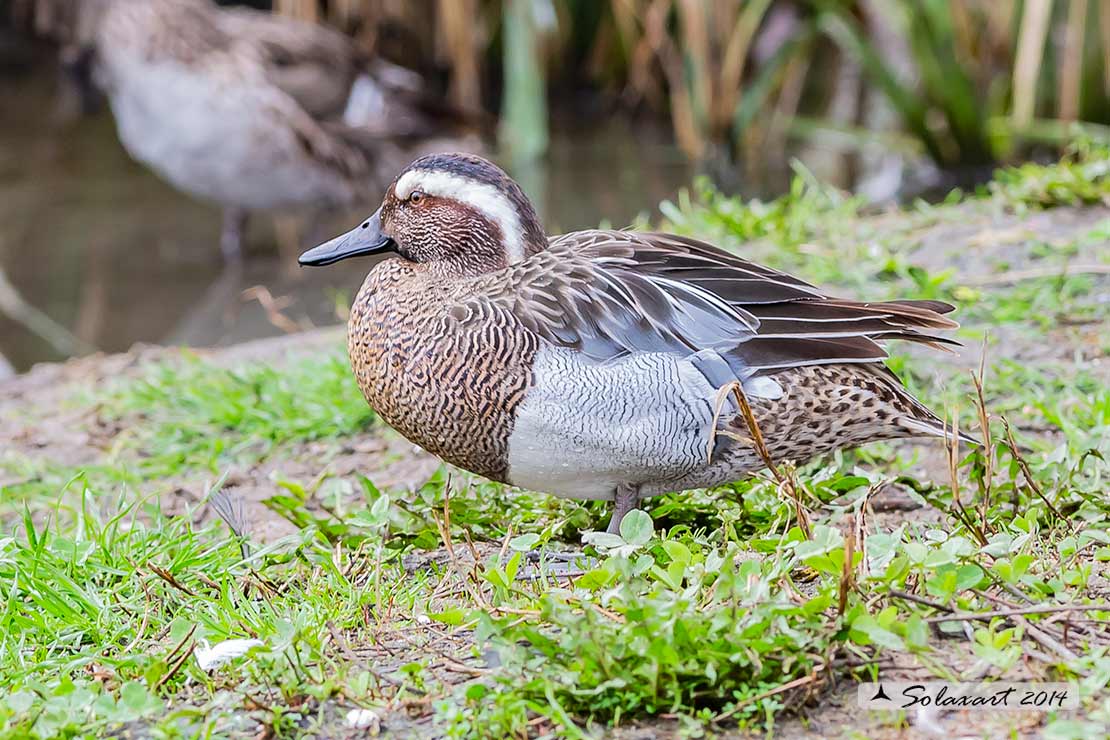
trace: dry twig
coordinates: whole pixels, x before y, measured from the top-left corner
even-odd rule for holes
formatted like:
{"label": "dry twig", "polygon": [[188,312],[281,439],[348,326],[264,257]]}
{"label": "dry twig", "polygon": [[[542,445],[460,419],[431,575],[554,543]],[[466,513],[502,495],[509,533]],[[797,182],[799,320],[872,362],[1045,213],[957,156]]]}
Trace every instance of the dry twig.
{"label": "dry twig", "polygon": [[[923,621],[933,623],[949,621],[988,621],[993,618],[1006,617],[1013,617],[1032,614],[1047,614],[1065,612],[1090,611],[1110,611],[1110,605],[1049,605],[1045,606],[1033,606],[1020,608],[996,610],[984,612],[952,613],[941,616],[929,617]],[[920,600],[915,597],[910,600]],[[907,593],[904,597],[911,597]]]}
{"label": "dry twig", "polygon": [[1008,448],[1018,464],[1029,487],[1046,505],[1059,521],[1065,525],[1071,534],[1075,533],[1074,527],[1047,498],[1031,471],[1029,465],[1020,451],[1014,439],[1010,425],[1006,418],[1002,416],[1001,420],[1005,430]]}
{"label": "dry twig", "polygon": [[775,688],[744,700],[738,703],[726,712],[723,712],[714,717],[714,722],[721,722],[747,706],[751,704],[786,691],[813,683],[819,681],[819,673],[815,672],[794,680]]}
{"label": "dry twig", "polygon": [[[780,486],[788,492],[794,504],[796,518],[799,527],[808,540],[812,535],[812,528],[795,480],[792,473],[784,474],[774,462],[768,448],[743,387],[739,381],[735,381],[722,387],[719,392],[719,398],[731,391],[736,397],[750,434],[750,440],[728,431],[720,432],[729,437],[752,445],[764,464],[772,474]],[[716,420],[712,426],[716,431]],[[710,450],[713,443],[711,434]]]}

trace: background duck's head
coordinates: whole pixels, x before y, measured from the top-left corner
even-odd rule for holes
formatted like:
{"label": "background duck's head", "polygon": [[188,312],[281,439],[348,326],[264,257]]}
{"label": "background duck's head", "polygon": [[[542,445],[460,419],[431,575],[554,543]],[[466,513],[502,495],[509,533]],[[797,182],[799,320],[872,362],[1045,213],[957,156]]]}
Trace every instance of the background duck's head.
{"label": "background duck's head", "polygon": [[493,163],[474,155],[451,153],[424,156],[416,160],[400,173],[387,190],[381,206],[373,215],[350,232],[306,252],[299,260],[302,265],[326,265],[349,257],[393,251],[411,262],[430,264],[448,273],[475,275],[502,269],[546,248],[547,240],[534,207],[517,183]]}

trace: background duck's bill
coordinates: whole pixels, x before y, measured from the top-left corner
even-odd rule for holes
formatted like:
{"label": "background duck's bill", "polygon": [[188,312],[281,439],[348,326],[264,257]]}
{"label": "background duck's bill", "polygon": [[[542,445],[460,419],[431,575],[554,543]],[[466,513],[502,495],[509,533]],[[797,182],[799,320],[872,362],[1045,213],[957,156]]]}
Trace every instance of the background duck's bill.
{"label": "background duck's bill", "polygon": [[315,266],[328,265],[348,258],[385,252],[393,248],[393,240],[381,233],[379,213],[375,213],[372,217],[349,232],[313,248],[301,255],[298,262],[302,265]]}

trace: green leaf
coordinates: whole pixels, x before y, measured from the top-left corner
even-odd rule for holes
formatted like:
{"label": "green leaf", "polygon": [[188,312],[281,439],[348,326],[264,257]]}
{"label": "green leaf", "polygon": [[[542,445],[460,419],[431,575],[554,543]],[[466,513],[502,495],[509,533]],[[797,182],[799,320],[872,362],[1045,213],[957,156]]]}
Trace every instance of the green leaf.
{"label": "green leaf", "polygon": [[650,515],[646,511],[635,509],[626,514],[622,520],[619,527],[621,537],[627,544],[641,546],[649,542],[654,532],[654,524]]}
{"label": "green leaf", "polygon": [[956,591],[962,591],[973,588],[979,584],[985,576],[984,571],[978,565],[968,564],[959,567],[957,571],[956,580]]}
{"label": "green leaf", "polygon": [[942,546],[942,550],[954,557],[966,557],[975,551],[975,547],[971,541],[964,537],[956,536],[946,540]]}
{"label": "green leaf", "polygon": [[431,619],[450,626],[459,626],[465,623],[468,617],[468,610],[461,608],[452,608],[440,612],[428,613],[427,616]]}
{"label": "green leaf", "polygon": [[614,549],[624,545],[625,541],[621,536],[612,534],[607,532],[588,532],[582,535],[582,543],[606,550]]}
{"label": "green leaf", "polygon": [[126,706],[139,716],[143,716],[163,709],[163,703],[150,693],[146,686],[138,682],[132,681],[124,684],[120,690],[120,703]]}
{"label": "green leaf", "polygon": [[540,540],[540,535],[533,533],[527,533],[511,538],[509,542],[509,547],[515,551],[522,552],[526,552],[532,549]]}
{"label": "green leaf", "polygon": [[156,659],[150,661],[143,672],[143,678],[147,685],[157,685],[165,673],[168,669],[168,665],[163,659]]}
{"label": "green leaf", "polygon": [[508,588],[508,581],[503,571],[499,568],[494,567],[484,571],[482,575],[486,580],[496,587],[503,588]]}
{"label": "green leaf", "polygon": [[662,543],[662,547],[664,551],[671,560],[678,563],[686,564],[690,563],[692,556],[690,549],[680,542],[673,540],[669,540]]}
{"label": "green leaf", "polygon": [[365,695],[369,692],[372,675],[369,671],[359,671],[350,682],[350,692],[348,696],[360,697]]}
{"label": "green leaf", "polygon": [[900,651],[905,650],[905,645],[901,637],[889,630],[881,626],[875,618],[868,614],[864,614],[854,620],[851,626],[851,637],[857,642],[865,645],[872,644]]}
{"label": "green leaf", "polygon": [[937,549],[929,552],[923,564],[926,569],[937,568],[943,565],[953,564],[956,561],[953,555],[941,549]]}
{"label": "green leaf", "polygon": [[36,697],[31,693],[26,691],[17,691],[6,698],[7,707],[17,714],[26,712],[32,708]]}
{"label": "green leaf", "polygon": [[917,614],[911,614],[906,622],[905,631],[905,639],[911,647],[923,648],[928,645],[929,632],[927,623]]}
{"label": "green leaf", "polygon": [[522,553],[516,551],[510,558],[505,568],[506,583],[504,584],[506,588],[515,580],[521,561]]}
{"label": "green leaf", "polygon": [[906,542],[904,545],[904,550],[910,561],[916,564],[922,564],[928,555],[928,550],[926,546],[918,542]]}
{"label": "green leaf", "polygon": [[604,568],[599,568],[589,571],[579,576],[575,583],[575,587],[591,590],[597,590],[608,585],[613,581],[615,574]]}
{"label": "green leaf", "polygon": [[851,475],[839,478],[827,484],[827,489],[840,493],[846,493],[861,487],[865,487],[870,485],[870,480],[862,476]]}
{"label": "green leaf", "polygon": [[390,503],[388,495],[382,494],[373,504],[370,509],[371,516],[378,521],[384,522],[387,516]]}

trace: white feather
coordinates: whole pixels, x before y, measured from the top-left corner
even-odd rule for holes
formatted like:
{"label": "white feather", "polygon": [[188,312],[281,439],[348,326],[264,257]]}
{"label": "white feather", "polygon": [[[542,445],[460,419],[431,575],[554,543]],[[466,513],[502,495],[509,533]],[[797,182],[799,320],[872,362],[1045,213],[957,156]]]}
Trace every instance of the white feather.
{"label": "white feather", "polygon": [[757,376],[743,381],[743,388],[746,395],[771,400],[778,400],[782,398],[784,394],[783,389],[779,383],[771,378],[766,376]]}
{"label": "white feather", "polygon": [[243,655],[253,648],[263,645],[262,641],[255,639],[231,639],[222,641],[210,647],[206,640],[199,640],[194,650],[194,655],[201,669],[207,671],[220,666],[235,658]]}
{"label": "white feather", "polygon": [[500,228],[509,264],[513,264],[523,260],[525,253],[522,227],[516,207],[504,193],[492,185],[438,170],[417,170],[407,171],[397,182],[393,193],[400,200],[406,200],[412,192],[418,190],[426,194],[455,200],[470,206],[494,222]]}
{"label": "white feather", "polygon": [[343,115],[343,122],[350,127],[369,126],[385,111],[386,107],[385,95],[382,89],[369,75],[361,74],[356,79],[351,88]]}

